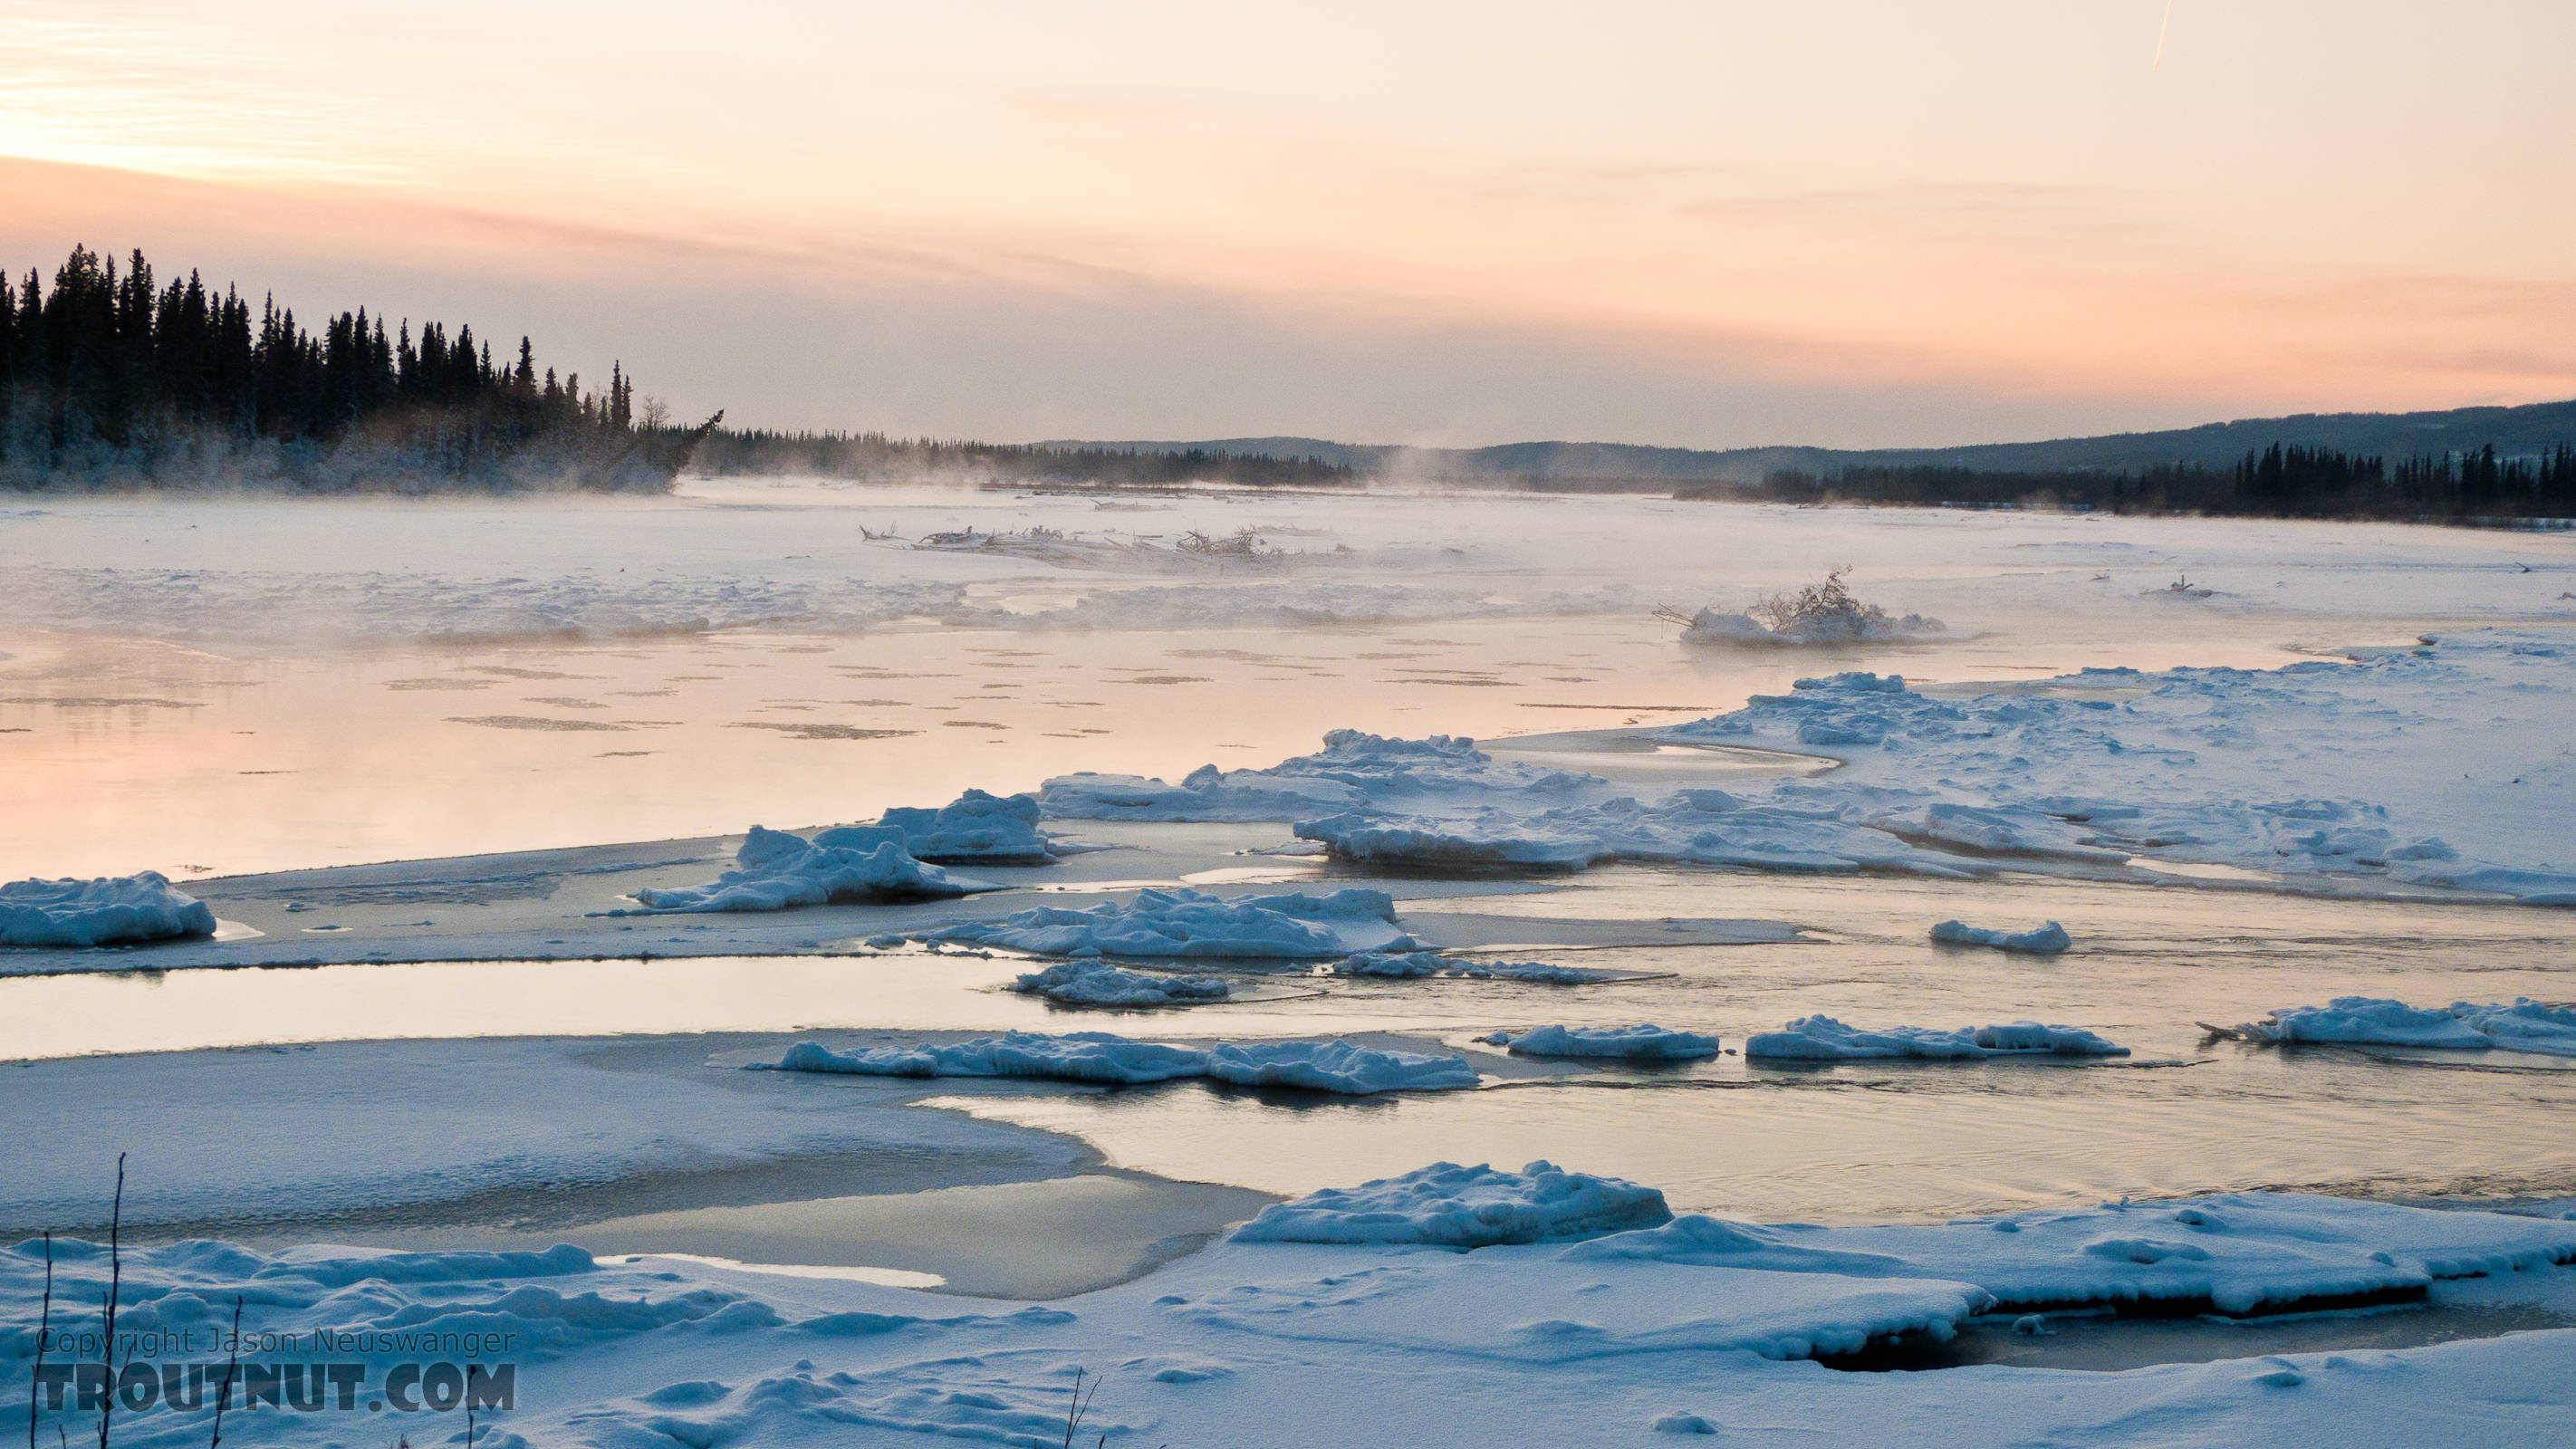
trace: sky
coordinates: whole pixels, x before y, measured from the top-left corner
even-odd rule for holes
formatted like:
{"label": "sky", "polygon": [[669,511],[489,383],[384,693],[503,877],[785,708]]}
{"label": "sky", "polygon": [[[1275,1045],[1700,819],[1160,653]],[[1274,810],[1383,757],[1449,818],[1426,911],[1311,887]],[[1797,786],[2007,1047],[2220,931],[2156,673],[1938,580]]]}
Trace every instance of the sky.
{"label": "sky", "polygon": [[1601,0],[1591,5],[1320,0],[1289,6],[952,0],[945,4],[381,3],[0,0],[0,264],[50,270],[74,241],[272,293],[307,315],[357,306],[536,339],[540,359],[597,378],[617,359],[678,413],[746,424],[1015,439],[1306,436],[1456,446],[1548,437],[1693,446],[1929,446],[2171,426],[2269,413],[2450,407],[2576,397],[2576,124],[2567,119],[2576,9],[2562,0],[1987,0]]}

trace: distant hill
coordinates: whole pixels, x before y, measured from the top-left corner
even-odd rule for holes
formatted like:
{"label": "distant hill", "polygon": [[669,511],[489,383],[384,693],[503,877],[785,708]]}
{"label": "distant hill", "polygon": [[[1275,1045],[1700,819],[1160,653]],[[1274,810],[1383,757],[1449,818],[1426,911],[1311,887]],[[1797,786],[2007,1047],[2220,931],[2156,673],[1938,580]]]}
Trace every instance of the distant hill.
{"label": "distant hill", "polygon": [[1690,481],[1757,482],[1776,469],[1831,475],[1850,467],[1939,466],[2028,473],[2075,471],[2114,473],[2190,464],[2223,469],[2275,443],[2397,459],[2493,446],[2502,458],[2534,457],[2576,438],[2576,400],[2511,407],[2481,407],[2410,413],[2309,414],[2208,424],[2187,429],[1936,449],[1847,450],[1792,446],[1700,450],[1605,443],[1531,442],[1466,449],[1364,445],[1287,436],[1187,441],[1054,441],[1040,446],[1113,452],[1179,452],[1189,450],[1286,458],[1307,457],[1381,476],[1439,482],[1512,483],[1567,488],[1664,485]]}

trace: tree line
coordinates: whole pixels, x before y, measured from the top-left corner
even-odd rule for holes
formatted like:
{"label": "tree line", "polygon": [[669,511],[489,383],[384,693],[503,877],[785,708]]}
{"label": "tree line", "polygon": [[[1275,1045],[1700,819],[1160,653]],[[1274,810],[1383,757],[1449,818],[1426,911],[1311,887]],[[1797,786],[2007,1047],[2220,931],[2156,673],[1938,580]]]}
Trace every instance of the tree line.
{"label": "tree line", "polygon": [[232,285],[216,291],[195,271],[162,284],[139,249],[123,265],[77,245],[46,288],[32,267],[15,286],[0,272],[0,481],[20,487],[268,483],[316,489],[554,486],[663,489],[706,429],[680,433],[648,407],[639,414],[633,380],[616,364],[605,389],[584,389],[578,375],[538,369],[529,339],[501,362],[469,326],[394,324],[363,309],[324,317],[317,333],[267,296],[255,307]]}
{"label": "tree line", "polygon": [[1750,498],[1802,503],[1841,502],[1924,505],[2073,506],[2122,513],[2173,513],[2262,517],[2463,521],[2576,518],[2576,445],[2562,444],[2529,457],[2500,457],[2495,447],[2411,456],[2392,465],[2382,457],[2276,442],[2223,469],[2188,463],[2113,474],[2079,470],[2019,472],[1930,465],[1854,465],[1826,475],[1806,470],[1773,470],[1758,483],[1691,483],[1676,491],[1680,498]]}
{"label": "tree line", "polygon": [[696,453],[697,470],[717,474],[801,474],[853,480],[894,482],[932,480],[1029,485],[1055,483],[1124,486],[1176,486],[1205,480],[1251,486],[1327,486],[1359,482],[1357,470],[1306,456],[1287,457],[1199,449],[1146,451],[895,438],[880,432],[781,432],[758,430],[721,430],[709,438]]}

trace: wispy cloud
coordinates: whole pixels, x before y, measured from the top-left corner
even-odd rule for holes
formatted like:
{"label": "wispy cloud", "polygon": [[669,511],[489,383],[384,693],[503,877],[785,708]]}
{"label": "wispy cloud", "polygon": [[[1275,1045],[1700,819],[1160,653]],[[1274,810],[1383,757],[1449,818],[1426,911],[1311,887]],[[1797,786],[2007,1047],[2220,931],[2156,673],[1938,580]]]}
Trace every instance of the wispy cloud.
{"label": "wispy cloud", "polygon": [[0,154],[165,174],[255,180],[393,181],[402,175],[388,148],[368,144],[396,132],[394,120],[372,102],[315,92],[306,76],[281,75],[276,56],[253,53],[233,33],[212,26],[81,18],[22,4],[0,6]]}

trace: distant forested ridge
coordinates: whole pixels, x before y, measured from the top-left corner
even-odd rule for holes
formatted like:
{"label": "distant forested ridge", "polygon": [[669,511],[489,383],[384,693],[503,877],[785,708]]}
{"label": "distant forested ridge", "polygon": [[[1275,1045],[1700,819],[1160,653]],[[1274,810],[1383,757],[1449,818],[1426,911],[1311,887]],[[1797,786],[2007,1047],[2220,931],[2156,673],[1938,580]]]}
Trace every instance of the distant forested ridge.
{"label": "distant forested ridge", "polygon": [[1313,457],[1394,481],[1567,491],[1666,492],[1685,483],[1759,484],[1774,472],[1841,478],[1861,469],[1945,469],[1981,475],[2135,477],[2168,468],[2226,475],[2250,453],[2259,454],[2273,445],[2392,460],[2448,456],[2457,462],[2493,448],[2499,460],[2529,462],[2576,440],[2576,399],[2505,407],[2487,406],[2404,413],[2303,414],[2238,420],[2173,430],[1934,448],[1839,449],[1781,445],[1708,450],[1592,442],[1537,441],[1468,448],[1351,444],[1309,437],[1275,436],[1188,442],[1056,441],[1040,447],[1171,453],[1190,449]]}
{"label": "distant forested ridge", "polygon": [[1031,485],[1054,483],[1129,486],[1165,486],[1212,481],[1254,486],[1328,486],[1355,483],[1361,475],[1350,466],[1307,457],[1193,448],[1151,451],[893,438],[881,433],[836,433],[718,430],[695,453],[694,470],[711,474],[799,474],[865,481],[945,481]]}
{"label": "distant forested ridge", "polygon": [[2502,458],[2492,443],[2470,452],[2420,453],[2397,462],[2325,448],[2274,443],[2223,469],[2187,464],[2116,473],[2081,471],[2022,472],[1933,465],[1852,466],[1830,473],[1791,469],[1770,471],[1759,483],[1685,483],[1677,497],[1758,498],[1795,502],[2080,506],[2116,512],[2433,521],[2576,520],[2576,445],[2562,444],[2529,457]]}
{"label": "distant forested ridge", "polygon": [[0,273],[0,485],[23,488],[265,485],[320,491],[543,487],[656,491],[668,488],[678,468],[714,425],[682,432],[638,413],[633,381],[614,365],[606,388],[584,391],[578,376],[538,370],[528,339],[500,363],[468,326],[388,324],[363,309],[324,318],[317,335],[267,297],[255,307],[229,284],[219,294],[195,272],[162,285],[140,250],[124,266],[77,246],[45,289],[33,268],[16,287]]}

